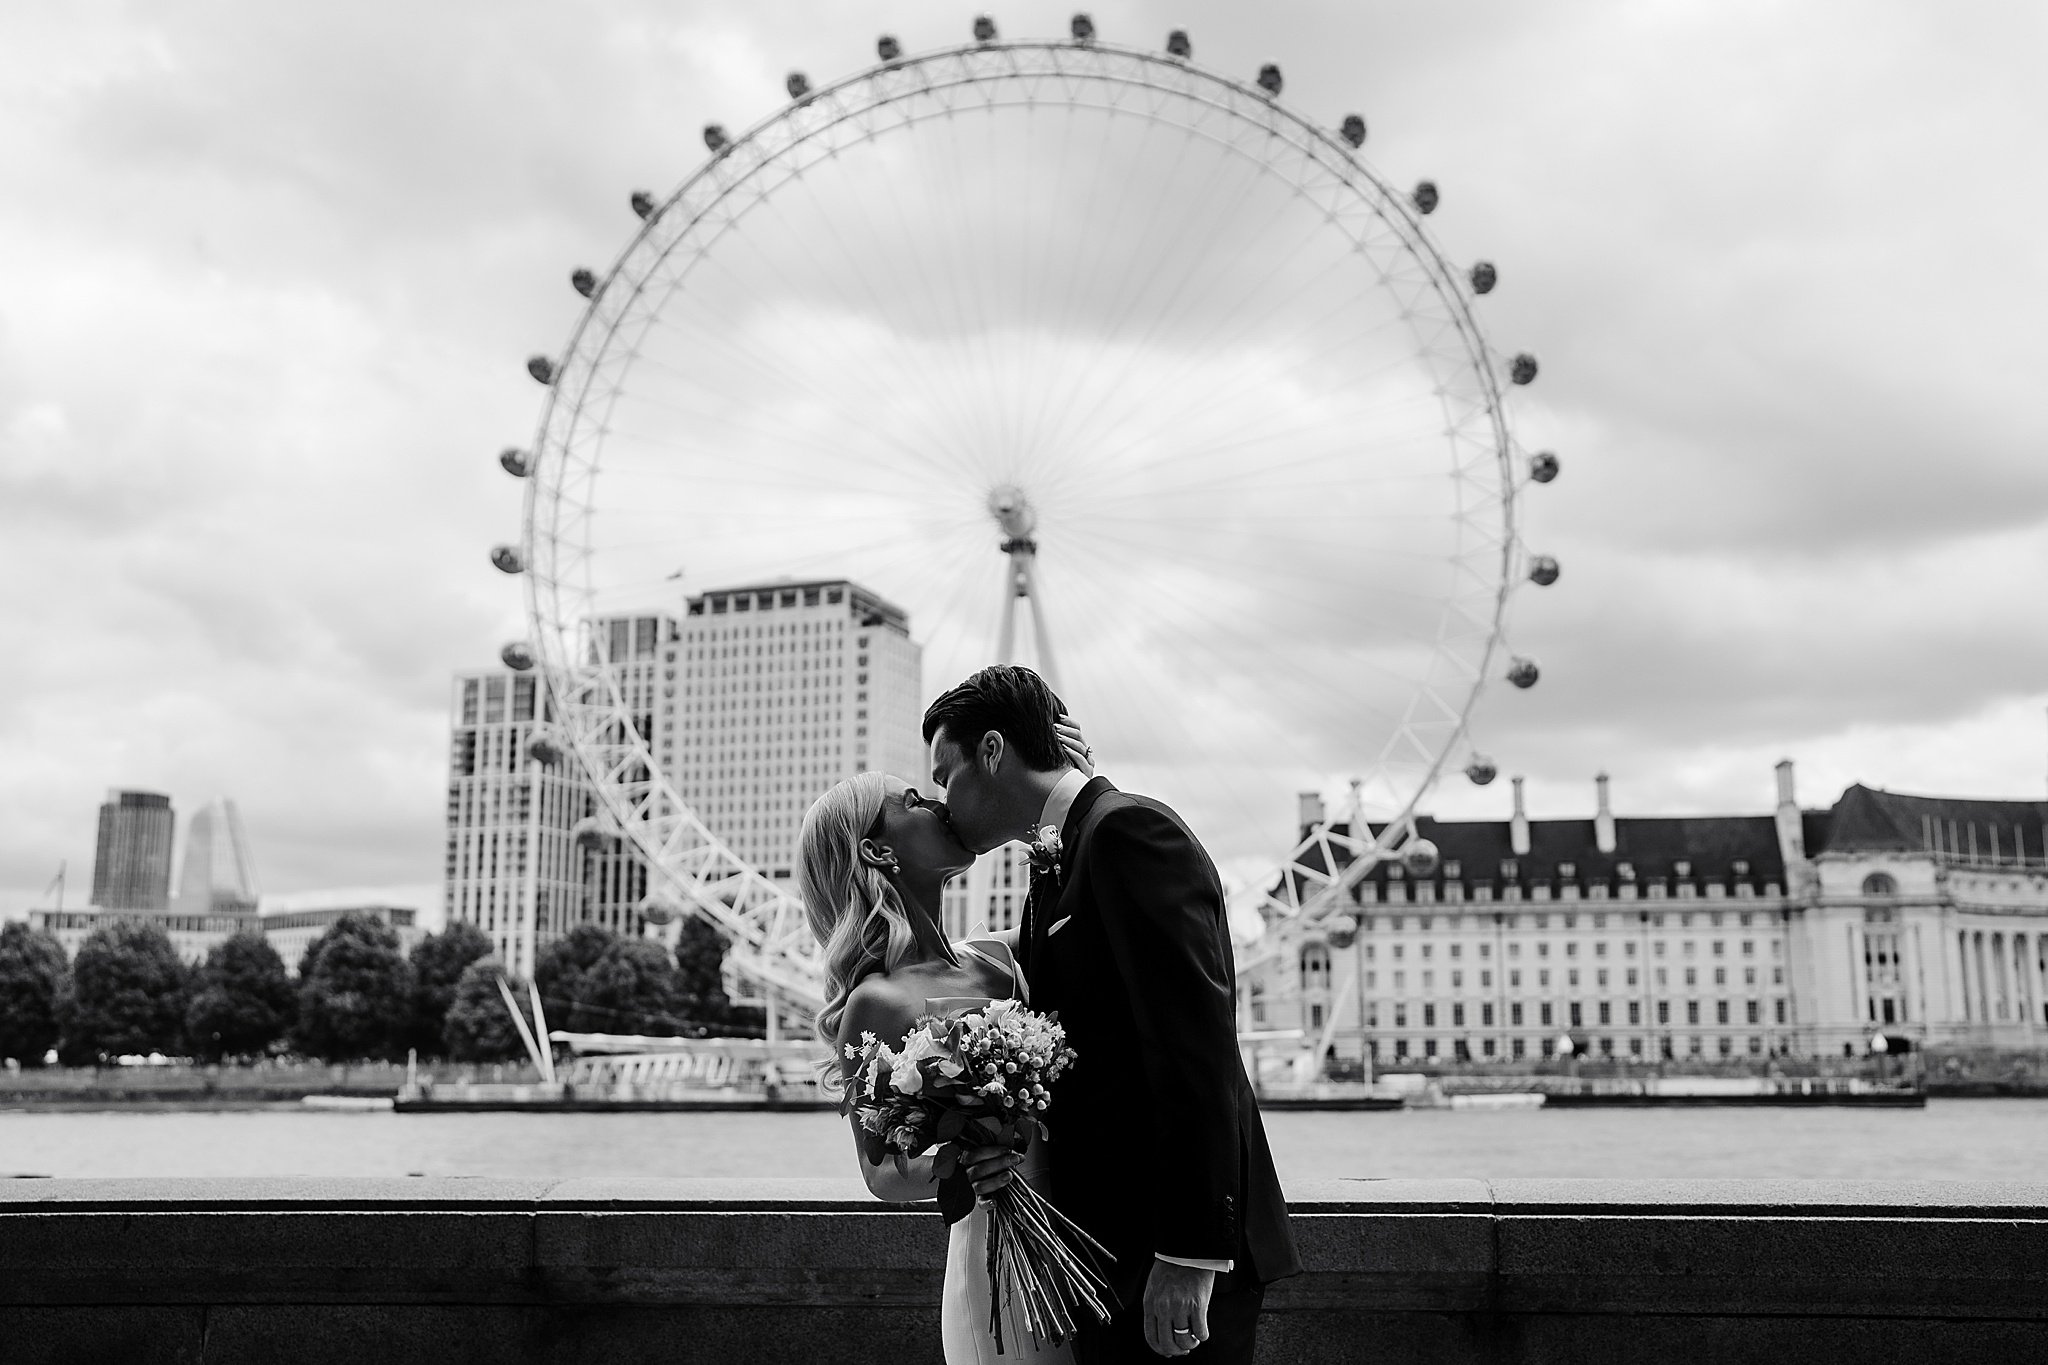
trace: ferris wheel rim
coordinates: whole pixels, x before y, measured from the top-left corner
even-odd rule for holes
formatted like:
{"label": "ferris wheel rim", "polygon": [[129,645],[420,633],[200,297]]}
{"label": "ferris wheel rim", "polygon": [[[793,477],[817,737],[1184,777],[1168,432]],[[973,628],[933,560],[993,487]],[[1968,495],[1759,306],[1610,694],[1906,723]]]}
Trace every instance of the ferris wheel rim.
{"label": "ferris wheel rim", "polygon": [[[601,659],[597,669],[576,667],[571,642],[580,622],[567,619],[564,598],[589,602],[593,550],[587,543],[563,565],[563,513],[572,506],[570,451],[588,405],[599,408],[598,432],[624,387],[614,378],[607,388],[603,364],[632,313],[618,295],[623,281],[634,301],[713,210],[808,142],[853,120],[942,92],[1031,81],[1094,81],[1199,103],[1228,119],[1290,134],[1303,165],[1316,164],[1364,201],[1416,260],[1455,332],[1489,430],[1491,461],[1499,467],[1497,581],[1491,590],[1487,638],[1455,713],[1455,727],[1434,749],[1392,825],[1412,824],[1416,808],[1439,779],[1445,763],[1467,740],[1470,719],[1501,653],[1506,607],[1515,585],[1519,539],[1512,441],[1494,356],[1447,257],[1397,191],[1336,136],[1258,88],[1184,59],[1099,41],[1026,40],[963,44],[878,63],[791,100],[718,148],[644,219],[581,310],[548,388],[535,441],[523,516],[528,614],[550,693],[578,760],[595,778],[608,764],[584,729],[565,722],[582,711],[615,719],[625,710],[617,672]],[[614,779],[593,780],[603,806],[652,863],[661,854],[641,837],[647,803],[635,808]],[[866,95],[735,175],[732,169],[808,111],[864,91]],[[645,739],[635,739],[655,793],[697,820],[671,788]],[[679,223],[670,215],[707,183],[716,191]],[[1138,113],[1194,136],[1211,136],[1150,111],[1110,109],[1106,112]],[[1097,108],[1049,95],[987,107],[1032,103]],[[584,487],[594,487],[602,460],[594,453],[580,474]],[[609,695],[596,707],[575,695],[595,682]],[[666,241],[633,276],[628,268],[665,234]],[[1020,58],[1048,58],[1050,70],[1024,71]],[[916,123],[906,120],[866,131],[871,139]],[[585,577],[580,591],[564,582],[576,570]],[[1199,100],[1188,87],[1191,80],[1209,95]],[[1142,78],[1172,75],[1172,86]],[[719,843],[698,821],[700,835]]]}

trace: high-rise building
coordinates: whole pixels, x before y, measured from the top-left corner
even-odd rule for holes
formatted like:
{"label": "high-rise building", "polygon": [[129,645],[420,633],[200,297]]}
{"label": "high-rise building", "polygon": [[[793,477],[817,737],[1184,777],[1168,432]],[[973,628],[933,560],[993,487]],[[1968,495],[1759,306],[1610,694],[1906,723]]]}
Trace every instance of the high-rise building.
{"label": "high-rise building", "polygon": [[847,579],[755,584],[692,596],[679,640],[664,659],[663,702],[675,705],[660,716],[657,755],[685,801],[721,839],[764,874],[781,881],[794,877],[798,830],[811,803],[834,783],[864,770],[880,770],[917,785],[923,777],[921,647],[912,640],[904,611]]}
{"label": "high-rise building", "polygon": [[163,911],[168,910],[174,822],[170,797],[157,792],[112,790],[99,811],[92,904],[105,909]]}
{"label": "high-rise building", "polygon": [[[834,782],[872,767],[916,783],[923,767],[920,721],[921,655],[902,609],[844,579],[762,584],[709,591],[690,598],[682,618],[657,613],[601,618],[589,624],[585,647],[610,663],[632,723],[681,797],[717,836],[764,874],[786,882],[794,877],[797,832],[811,802]],[[458,676],[454,698],[446,866],[448,915],[484,928],[513,972],[529,974],[539,951],[577,923],[592,922],[630,936],[645,931],[640,907],[649,889],[647,868],[623,841],[586,831],[579,847],[577,824],[597,811],[595,794],[571,757],[546,767],[528,755],[533,734],[551,719],[544,687],[536,674],[497,670]]]}
{"label": "high-rise building", "polygon": [[545,689],[537,675],[500,669],[459,674],[454,681],[446,815],[445,902],[447,919],[472,922],[493,940],[498,955],[515,975],[530,976],[539,948],[564,932],[581,916],[583,897],[582,857],[572,831],[588,807],[587,789],[569,761],[550,765],[534,760],[529,751],[537,729],[551,718]]}
{"label": "high-rise building", "polygon": [[176,908],[183,913],[255,914],[260,897],[253,860],[239,813],[233,801],[222,799],[203,808],[188,820],[179,872]]}

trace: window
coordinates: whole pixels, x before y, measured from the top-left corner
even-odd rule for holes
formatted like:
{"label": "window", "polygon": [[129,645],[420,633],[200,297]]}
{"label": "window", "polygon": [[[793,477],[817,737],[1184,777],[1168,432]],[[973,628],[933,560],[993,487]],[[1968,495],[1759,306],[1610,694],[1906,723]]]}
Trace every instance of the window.
{"label": "window", "polygon": [[1520,1027],[1523,1023],[1523,1004],[1519,1001],[1509,1003],[1509,1022],[1511,1026]]}
{"label": "window", "polygon": [[1892,896],[1897,894],[1897,884],[1894,878],[1882,872],[1872,874],[1865,878],[1861,889],[1865,896]]}
{"label": "window", "polygon": [[1452,1004],[1452,1026],[1462,1028],[1465,1023],[1465,1008],[1462,1002]]}
{"label": "window", "polygon": [[1729,1002],[1725,1000],[1718,1000],[1716,1004],[1716,1022],[1725,1025],[1730,1021]]}
{"label": "window", "polygon": [[1686,1001],[1686,1022],[1691,1025],[1697,1025],[1700,1021],[1700,1003],[1696,1000]]}
{"label": "window", "polygon": [[1422,1021],[1424,1027],[1434,1027],[1436,1022],[1436,1006],[1432,1003],[1423,1004]]}
{"label": "window", "polygon": [[1761,1022],[1761,1003],[1756,1000],[1751,1000],[1746,1003],[1746,1018],[1748,1023],[1755,1024]]}
{"label": "window", "polygon": [[1656,1007],[1656,1020],[1661,1025],[1670,1023],[1670,1006],[1668,1001],[1658,1001]]}

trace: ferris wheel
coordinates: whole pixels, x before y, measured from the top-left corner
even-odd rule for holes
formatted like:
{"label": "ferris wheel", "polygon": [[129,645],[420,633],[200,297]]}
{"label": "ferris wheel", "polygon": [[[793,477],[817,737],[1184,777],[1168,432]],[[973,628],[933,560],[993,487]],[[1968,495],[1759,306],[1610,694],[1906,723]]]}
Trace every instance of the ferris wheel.
{"label": "ferris wheel", "polygon": [[[572,274],[587,305],[562,351],[528,361],[547,394],[534,446],[501,457],[527,484],[522,542],[492,556],[526,581],[531,639],[505,646],[507,665],[544,670],[558,732],[536,754],[579,762],[602,801],[605,832],[627,840],[651,869],[650,921],[697,912],[728,934],[735,971],[786,998],[821,998],[816,950],[790,884],[763,875],[682,798],[590,623],[677,599],[677,587],[841,575],[904,607],[923,646],[927,692],[997,659],[1032,662],[1051,675],[1123,783],[1176,804],[1226,864],[1274,870],[1246,878],[1269,921],[1313,922],[1382,857],[1433,858],[1413,829],[1418,803],[1448,769],[1485,784],[1496,770],[1470,738],[1474,705],[1492,680],[1532,686],[1537,665],[1506,648],[1506,607],[1520,584],[1554,582],[1558,564],[1521,544],[1518,493],[1557,474],[1553,454],[1523,455],[1509,430],[1504,396],[1537,376],[1533,357],[1495,353],[1480,330],[1477,302],[1500,278],[1491,263],[1453,266],[1423,225],[1440,198],[1430,181],[1399,189],[1368,165],[1359,115],[1326,126],[1285,106],[1276,65],[1244,82],[1197,65],[1184,32],[1149,52],[1103,42],[1082,15],[1066,40],[1009,42],[978,18],[969,43],[914,55],[884,36],[876,64],[828,85],[790,74],[785,105],[741,133],[706,127],[707,159],[668,195],[632,194],[640,225],[609,271]],[[1284,814],[1303,787],[1350,789],[1349,835],[1316,829],[1296,848]]]}

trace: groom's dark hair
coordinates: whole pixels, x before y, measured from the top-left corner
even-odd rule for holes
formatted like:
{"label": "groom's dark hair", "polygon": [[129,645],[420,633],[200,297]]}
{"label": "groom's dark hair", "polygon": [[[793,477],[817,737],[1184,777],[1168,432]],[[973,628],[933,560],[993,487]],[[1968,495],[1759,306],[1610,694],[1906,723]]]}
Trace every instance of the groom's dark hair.
{"label": "groom's dark hair", "polygon": [[938,697],[924,714],[922,734],[928,745],[941,726],[962,750],[971,749],[987,731],[998,731],[1024,762],[1036,771],[1052,771],[1072,766],[1055,730],[1055,723],[1066,706],[1037,673],[1023,666],[999,665],[983,669]]}

